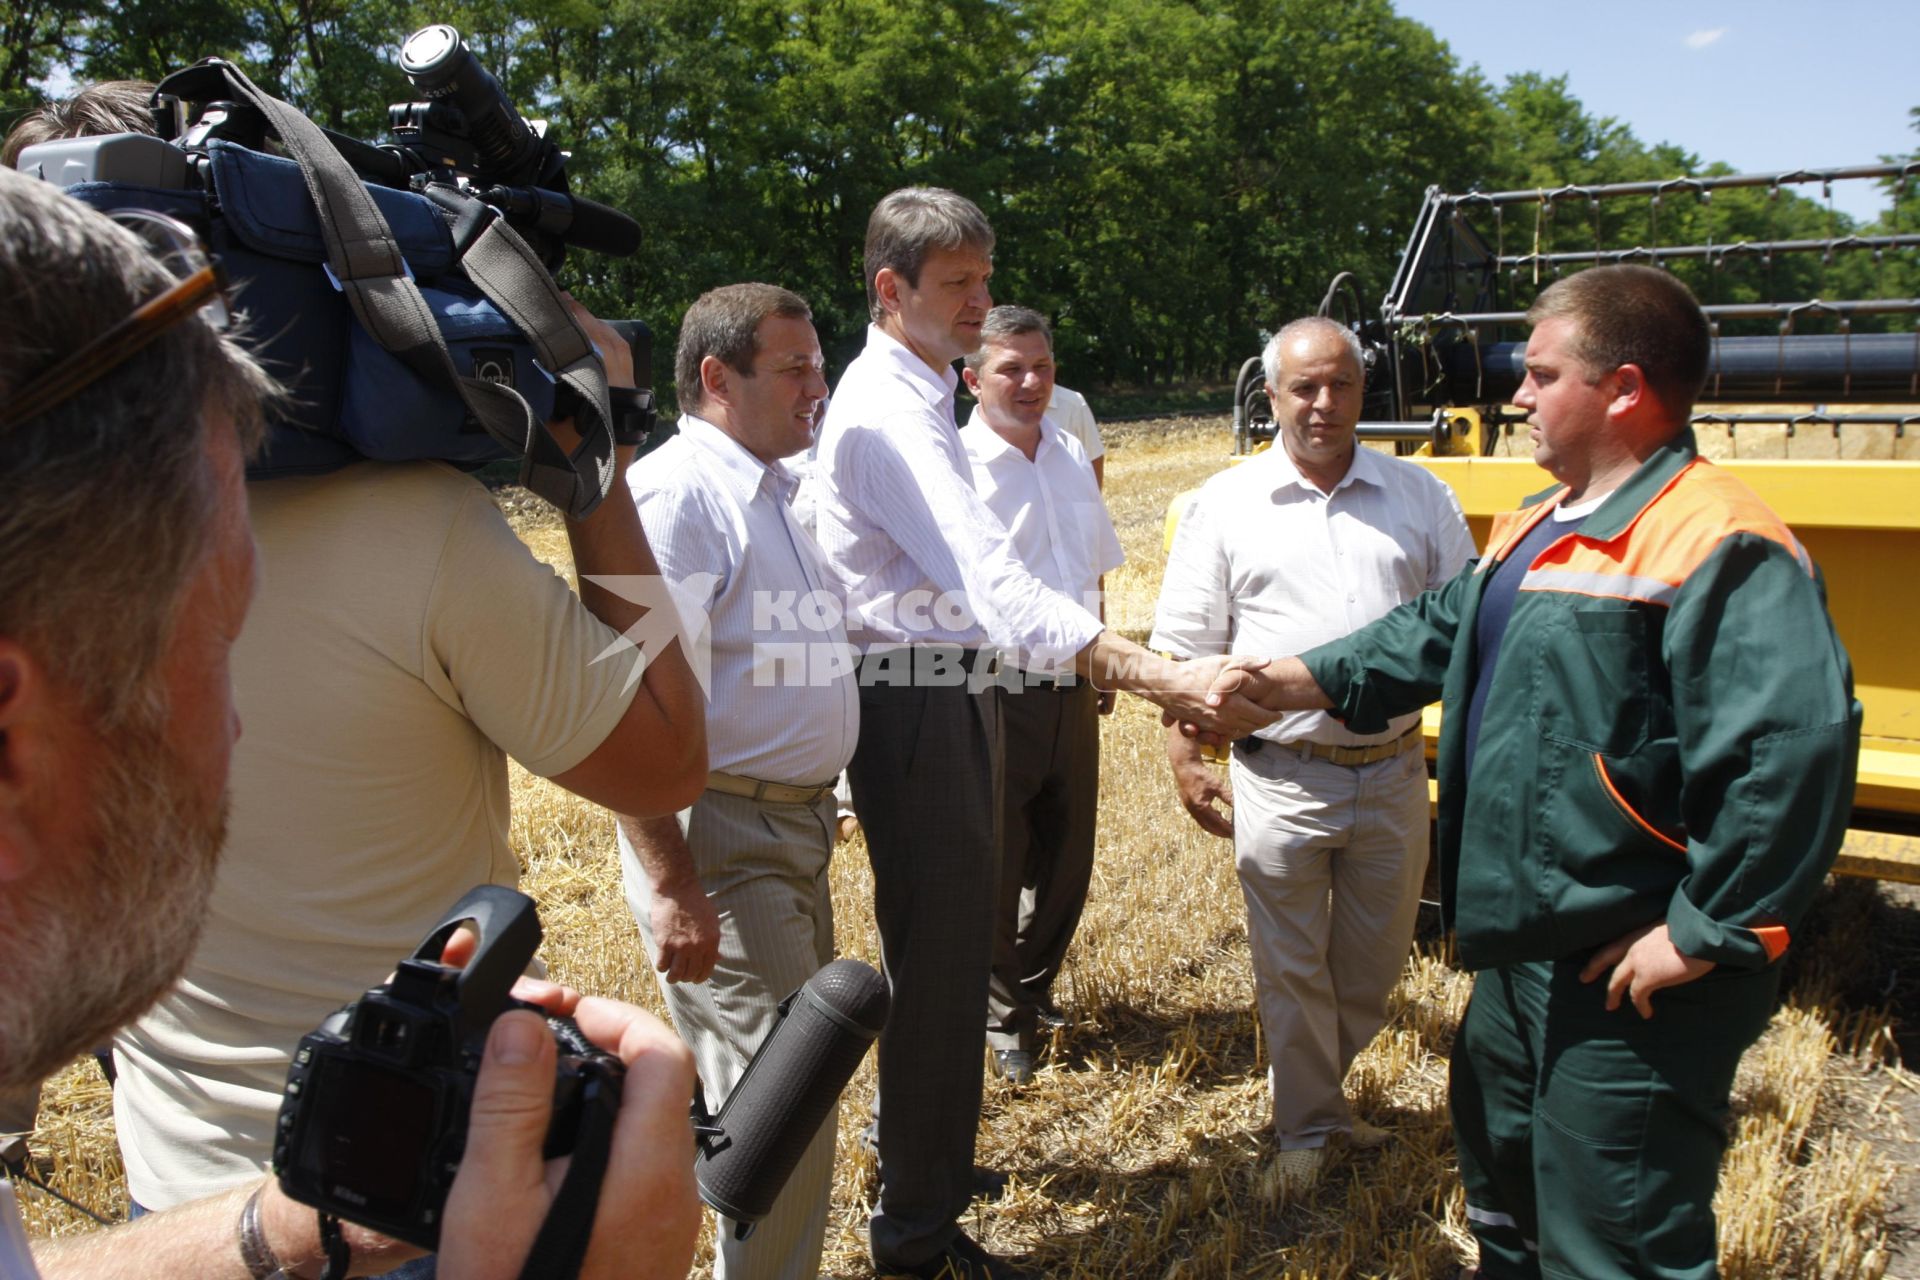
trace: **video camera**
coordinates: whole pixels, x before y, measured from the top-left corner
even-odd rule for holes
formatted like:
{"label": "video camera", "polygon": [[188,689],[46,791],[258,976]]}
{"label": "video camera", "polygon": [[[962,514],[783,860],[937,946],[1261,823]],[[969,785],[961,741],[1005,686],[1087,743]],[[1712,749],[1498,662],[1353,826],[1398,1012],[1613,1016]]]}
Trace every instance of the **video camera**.
{"label": "video camera", "polygon": [[[413,190],[437,201],[457,217],[468,216],[473,198],[498,211],[536,250],[550,272],[558,273],[569,245],[614,256],[629,256],[640,247],[640,224],[620,210],[570,193],[566,166],[570,156],[546,135],[546,121],[528,122],[515,110],[496,78],[475,59],[456,28],[437,23],[413,33],[403,44],[397,62],[423,100],[389,105],[389,142],[376,146],[322,127],[321,131],[364,179],[398,190]],[[250,104],[222,95],[227,85],[216,67],[204,64],[169,75],[158,87],[153,109],[157,135],[199,160],[203,176],[207,144],[219,138],[259,152],[268,149],[269,119]]]}
{"label": "video camera", "polygon": [[[45,143],[22,151],[17,167],[47,178],[100,209],[146,206],[201,227],[248,313],[254,351],[295,393],[249,475],[319,474],[361,459],[436,459],[470,467],[507,457],[521,461],[521,482],[574,516],[587,515],[611,486],[613,444],[651,446],[662,441],[650,389],[608,391],[590,350],[552,282],[570,247],[626,256],[640,246],[640,226],[623,212],[570,193],[566,152],[518,112],[451,25],[416,31],[403,45],[399,63],[421,98],[389,107],[390,140],[377,146],[320,128],[287,104],[262,93],[231,63],[211,58],[162,79],[151,103],[156,135],[122,134]],[[651,332],[640,321],[619,321],[643,385],[651,365]],[[545,431],[546,421],[573,416],[586,442],[570,455]]]}

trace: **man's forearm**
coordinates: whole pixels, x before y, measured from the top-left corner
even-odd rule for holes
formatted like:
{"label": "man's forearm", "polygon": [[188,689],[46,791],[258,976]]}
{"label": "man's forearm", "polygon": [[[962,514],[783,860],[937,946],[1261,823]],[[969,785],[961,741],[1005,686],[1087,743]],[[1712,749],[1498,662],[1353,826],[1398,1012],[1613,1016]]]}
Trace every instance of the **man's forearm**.
{"label": "man's forearm", "polygon": [[1272,711],[1329,710],[1334,704],[1298,657],[1269,660],[1263,669],[1256,673],[1250,673],[1246,687],[1241,690],[1249,698]]}
{"label": "man's forearm", "polygon": [[[663,610],[677,636],[680,624],[668,587],[646,538],[635,502],[622,482],[587,519],[566,521],[581,600],[591,614],[624,635],[652,611]],[[648,713],[640,723],[654,767],[659,769],[669,748],[677,750],[690,768],[697,763],[699,775],[705,774],[705,708],[702,692],[688,659],[683,636],[678,643],[654,643],[644,655],[645,669],[634,700]],[[610,579],[612,587],[594,578]]]}
{"label": "man's forearm", "polygon": [[641,818],[622,815],[618,820],[648,881],[651,899],[643,924],[653,948],[653,964],[669,983],[706,981],[718,958],[721,927],[719,916],[701,879],[690,848],[676,816]]}
{"label": "man's forearm", "polygon": [[698,874],[677,815],[643,818],[620,814],[618,821],[621,830],[626,834],[652,890],[658,892],[698,883]]}
{"label": "man's forearm", "polygon": [[[146,1216],[129,1224],[38,1245],[34,1257],[44,1280],[149,1280],[153,1278],[191,1277],[195,1280],[249,1280],[250,1273],[239,1250],[241,1215],[250,1196],[264,1185],[259,1224],[265,1244],[290,1276],[317,1277],[325,1260],[319,1237],[316,1211],[284,1197],[269,1179]],[[346,1230],[353,1262],[352,1275],[370,1275],[388,1271],[423,1252],[348,1224]]]}
{"label": "man's forearm", "polygon": [[1202,744],[1197,740],[1189,737],[1180,731],[1178,723],[1166,727],[1166,744],[1169,763],[1177,778],[1184,769],[1206,764]]}
{"label": "man's forearm", "polygon": [[576,572],[578,590],[584,604],[597,619],[624,633],[652,609],[672,607],[662,581],[657,600],[651,592],[613,590],[592,579],[602,577],[661,579],[660,568],[648,542],[636,506],[624,483],[617,480],[613,489],[588,518],[564,521]]}
{"label": "man's forearm", "polygon": [[1166,707],[1185,687],[1179,664],[1163,658],[1108,629],[1104,629],[1075,657],[1075,670],[1099,689],[1131,693]]}

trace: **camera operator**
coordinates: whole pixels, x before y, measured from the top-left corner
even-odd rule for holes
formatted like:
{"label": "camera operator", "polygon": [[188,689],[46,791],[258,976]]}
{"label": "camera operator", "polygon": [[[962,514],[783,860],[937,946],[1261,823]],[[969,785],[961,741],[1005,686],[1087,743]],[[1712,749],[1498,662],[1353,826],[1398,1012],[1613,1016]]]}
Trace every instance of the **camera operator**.
{"label": "camera operator", "polygon": [[[116,1041],[116,1119],[132,1197],[146,1209],[165,1207],[251,1179],[265,1166],[289,1056],[300,1037],[344,999],[379,981],[456,896],[482,880],[512,886],[519,870],[508,840],[507,755],[591,801],[625,812],[656,814],[690,802],[705,782],[704,707],[679,646],[648,654],[642,679],[630,679],[636,655],[619,651],[620,634],[640,619],[643,607],[589,581],[591,574],[658,580],[632,501],[619,493],[567,529],[586,604],[530,554],[477,481],[439,463],[364,463],[315,478],[279,478],[248,485],[264,564],[260,599],[233,656],[236,699],[251,731],[235,753],[230,852],[215,883],[206,931],[182,983]],[[606,354],[610,382],[631,385],[624,342],[577,311]]]}
{"label": "camera operator", "polygon": [[[195,942],[221,842],[229,757],[238,733],[227,664],[256,576],[241,469],[271,385],[253,363],[201,321],[213,296],[199,274],[170,275],[151,246],[48,185],[0,171],[0,288],[11,301],[0,324],[0,590],[0,971],[0,1090],[26,1088],[148,1005],[180,973]],[[685,1107],[692,1077],[689,1055],[659,1023],[637,1009],[532,983],[522,991],[573,1013],[584,1029],[629,1064],[619,1124],[585,1275],[633,1274],[634,1257],[683,1274],[698,1226]],[[449,1202],[442,1271],[469,1280],[518,1275],[558,1177],[539,1157],[554,1072],[553,1044],[539,1018],[520,1012],[497,1021],[482,1069],[465,1161]],[[243,1209],[258,1194],[254,1239],[292,1276],[318,1273],[316,1219],[255,1176],[228,1192],[119,1229],[40,1247],[45,1277],[189,1276],[210,1280],[254,1274],[239,1248]],[[0,1276],[33,1277],[8,1183],[0,1186]],[[415,1251],[350,1230],[357,1274],[387,1268]],[[104,336],[104,349],[65,369],[58,362]]]}
{"label": "camera operator", "polygon": [[27,147],[58,139],[127,132],[151,133],[154,127],[149,105],[155,86],[149,81],[125,80],[94,83],[75,92],[71,97],[50,102],[25,113],[15,123],[0,146],[0,167],[14,168],[20,153]]}
{"label": "camera operator", "polygon": [[[254,1181],[265,1168],[289,1056],[300,1037],[346,999],[381,979],[449,903],[477,881],[513,885],[519,869],[508,843],[507,755],[583,797],[622,812],[657,815],[690,802],[705,782],[704,704],[679,645],[648,653],[640,680],[619,637],[649,610],[588,578],[659,582],[633,503],[620,493],[565,529],[583,586],[578,598],[522,545],[479,483],[439,463],[367,463],[325,475],[249,483],[263,566],[260,597],[234,658],[235,698],[252,731],[235,756],[230,852],[215,883],[202,943],[180,985],[116,1041],[115,1120],[136,1212],[173,1206]],[[610,385],[632,385],[629,351],[617,334],[575,306],[573,313],[604,353]]]}

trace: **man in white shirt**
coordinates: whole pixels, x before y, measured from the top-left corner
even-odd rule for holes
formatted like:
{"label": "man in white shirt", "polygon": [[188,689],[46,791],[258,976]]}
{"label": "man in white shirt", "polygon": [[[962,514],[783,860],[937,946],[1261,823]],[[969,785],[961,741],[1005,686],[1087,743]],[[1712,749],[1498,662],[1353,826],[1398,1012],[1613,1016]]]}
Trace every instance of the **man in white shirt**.
{"label": "man in white shirt", "polygon": [[[708,788],[681,817],[619,820],[626,895],[652,954],[674,1025],[694,1049],[708,1106],[717,1112],[778,1019],[777,1005],[833,957],[833,923],[827,876],[834,839],[833,783],[852,754],[860,723],[854,661],[817,548],[789,507],[797,481],[782,461],[812,444],[816,408],[826,395],[821,352],[806,303],[783,287],[741,283],[710,291],[695,302],[682,321],[675,379],[683,409],[678,435],[634,464],[627,477],[663,573],[704,615],[704,651],[710,654]],[[831,1187],[836,1125],[824,1122],[767,1216],[744,1241],[721,1219],[715,1274],[728,1280],[808,1280],[817,1275]]]}
{"label": "man in white shirt", "polygon": [[[1039,1033],[1062,1020],[1049,995],[1084,907],[1092,871],[1098,795],[1099,715],[1112,709],[1112,694],[1097,691],[1065,664],[1042,664],[1011,655],[1017,669],[1001,705],[1005,736],[1004,825],[997,928],[987,1016],[988,1040],[1002,1075],[1017,1085],[1031,1079]],[[980,349],[965,356],[962,377],[979,404],[962,433],[980,498],[1006,524],[1022,563],[1048,586],[1101,614],[1101,577],[1125,559],[1080,442],[1056,425],[1048,412],[1054,372],[1050,326],[1041,314],[1026,308],[1000,305],[987,314]]]}
{"label": "man in white shirt", "polygon": [[1099,488],[1104,489],[1104,441],[1089,404],[1083,395],[1056,382],[1046,408],[1047,415],[1061,431],[1073,437],[1081,445]]}
{"label": "man in white shirt", "polygon": [[[1231,814],[1216,806],[1229,798],[1194,740],[1172,728],[1167,747],[1181,801],[1204,830],[1232,840],[1245,901],[1262,1025],[1267,1039],[1280,1173],[1289,1186],[1305,1186],[1317,1175],[1330,1136],[1345,1133],[1358,1145],[1377,1145],[1386,1132],[1354,1119],[1341,1090],[1347,1068],[1384,1022],[1385,1005],[1410,943],[1428,851],[1428,803],[1419,714],[1404,715],[1379,734],[1355,735],[1323,712],[1295,712],[1233,745]],[[1288,656],[1351,632],[1454,576],[1475,550],[1457,501],[1448,486],[1416,466],[1356,445],[1365,370],[1356,338],[1333,321],[1312,317],[1284,326],[1265,350],[1267,388],[1280,434],[1274,448],[1209,480],[1178,531],[1166,570],[1151,644],[1179,657],[1224,653]]]}
{"label": "man in white shirt", "polygon": [[876,915],[893,1002],[880,1043],[876,1131],[881,1187],[869,1244],[881,1273],[1003,1280],[1023,1273],[979,1248],[956,1224],[971,1198],[973,1150],[982,1093],[983,1024],[997,890],[1002,750],[995,647],[1074,667],[1099,685],[1134,692],[1223,736],[1246,732],[1269,715],[1242,698],[1210,705],[1213,683],[1237,663],[1169,663],[1106,629],[1093,613],[1043,584],[1023,567],[1005,527],[976,494],[954,419],[955,360],[977,347],[990,301],[992,229],[971,201],[944,189],[907,188],[884,197],[870,218],[864,257],[870,315],[867,345],[837,386],[823,425],[816,471],[818,536],[832,577],[849,599],[848,632],[860,652],[862,734],[849,773],[874,869]]}

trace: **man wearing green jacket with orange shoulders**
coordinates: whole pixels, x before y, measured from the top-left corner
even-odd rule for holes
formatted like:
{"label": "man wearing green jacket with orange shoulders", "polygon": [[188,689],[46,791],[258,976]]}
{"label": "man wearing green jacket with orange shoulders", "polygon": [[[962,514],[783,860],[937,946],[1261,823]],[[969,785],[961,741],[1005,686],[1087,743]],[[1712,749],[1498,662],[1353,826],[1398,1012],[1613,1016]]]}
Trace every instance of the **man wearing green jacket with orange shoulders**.
{"label": "man wearing green jacket with orange shoulders", "polygon": [[1452,1116],[1482,1279],[1715,1276],[1713,1195],[1725,1139],[1729,1091],[1740,1056],[1765,1028],[1778,995],[1779,959],[1839,848],[1852,798],[1860,722],[1848,659],[1832,629],[1818,572],[1788,528],[1743,483],[1698,457],[1688,419],[1712,350],[1708,323],[1686,287],[1657,269],[1595,267],[1553,284],[1531,308],[1526,380],[1513,402],[1529,412],[1535,459],[1560,485],[1494,525],[1486,555],[1454,579],[1346,638],[1248,674],[1238,692],[1271,708],[1326,707],[1360,733],[1441,696],[1439,854],[1444,907],[1464,966],[1480,971],[1451,1063]]}

